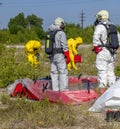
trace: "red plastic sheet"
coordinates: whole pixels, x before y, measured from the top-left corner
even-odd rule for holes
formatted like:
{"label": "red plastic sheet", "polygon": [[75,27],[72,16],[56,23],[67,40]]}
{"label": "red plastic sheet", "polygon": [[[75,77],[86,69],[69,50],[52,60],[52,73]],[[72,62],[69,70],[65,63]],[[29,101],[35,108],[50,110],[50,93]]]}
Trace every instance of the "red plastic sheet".
{"label": "red plastic sheet", "polygon": [[[26,97],[30,99],[37,100],[42,100],[47,98],[50,102],[61,102],[63,104],[69,104],[67,103],[76,104],[81,104],[82,102],[86,102],[97,99],[98,98],[98,94],[96,93],[94,89],[90,89],[90,86],[89,89],[76,90],[62,91],[52,91],[51,88],[51,80],[38,80],[34,81],[27,78],[25,79],[23,79],[22,82],[21,82],[17,84],[16,85],[12,93],[10,93],[10,96],[17,96],[17,95],[21,97]],[[97,83],[97,79],[93,77],[87,78],[82,78],[78,79],[77,77],[69,77],[69,84],[74,83],[88,83],[86,84],[93,83]]]}

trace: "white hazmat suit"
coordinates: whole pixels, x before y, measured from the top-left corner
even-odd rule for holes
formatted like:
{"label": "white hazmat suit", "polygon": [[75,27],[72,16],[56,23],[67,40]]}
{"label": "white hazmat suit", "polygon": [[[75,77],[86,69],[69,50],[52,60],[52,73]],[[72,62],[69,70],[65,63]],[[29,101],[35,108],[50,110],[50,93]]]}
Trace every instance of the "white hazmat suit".
{"label": "white hazmat suit", "polygon": [[[105,16],[105,20],[104,17],[100,20],[99,24],[96,25],[93,37],[93,42],[94,50],[96,54],[96,67],[98,71],[98,76],[99,86],[100,88],[104,88],[108,86],[110,86],[115,83],[116,77],[114,71],[114,67],[116,56],[116,54],[111,54],[111,52],[105,47],[99,47],[100,45],[107,44],[107,30],[104,25],[100,24],[101,23],[107,24],[107,25],[111,24],[108,20],[108,18],[106,18],[106,15],[102,15]],[[118,38],[120,44],[120,37],[118,33]],[[101,12],[104,13],[104,11]],[[109,16],[108,14],[107,17]]]}
{"label": "white hazmat suit", "polygon": [[[56,32],[55,39],[54,48],[56,52],[54,52],[54,54],[50,57],[51,67],[51,73],[52,85],[52,89],[55,91],[61,91],[68,90],[68,71],[66,62],[69,63],[70,61],[69,53],[66,39],[66,35],[64,31],[63,30]],[[50,31],[53,31],[60,30],[61,23],[58,22],[62,19],[58,17],[59,18],[55,19],[59,21],[55,21],[55,24],[52,24],[49,28]],[[66,59],[65,57],[66,55]],[[61,50],[63,51],[60,51]]]}

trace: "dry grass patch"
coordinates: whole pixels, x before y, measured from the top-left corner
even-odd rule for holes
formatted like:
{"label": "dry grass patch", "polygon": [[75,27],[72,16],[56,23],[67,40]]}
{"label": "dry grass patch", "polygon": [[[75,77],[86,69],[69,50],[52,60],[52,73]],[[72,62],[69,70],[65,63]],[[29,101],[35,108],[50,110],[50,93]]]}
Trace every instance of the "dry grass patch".
{"label": "dry grass patch", "polygon": [[96,113],[90,112],[88,111],[89,107],[93,104],[94,101],[80,105],[62,105],[61,103],[55,104],[57,103],[51,103],[47,100],[41,101],[37,101],[29,100],[25,98],[17,98],[17,97],[13,99],[9,98],[10,97],[6,95],[2,95],[0,98],[2,106],[5,106],[5,108],[0,108],[0,129],[27,129],[25,128],[32,129],[119,129],[119,122],[107,122],[103,119],[105,119],[105,113]]}

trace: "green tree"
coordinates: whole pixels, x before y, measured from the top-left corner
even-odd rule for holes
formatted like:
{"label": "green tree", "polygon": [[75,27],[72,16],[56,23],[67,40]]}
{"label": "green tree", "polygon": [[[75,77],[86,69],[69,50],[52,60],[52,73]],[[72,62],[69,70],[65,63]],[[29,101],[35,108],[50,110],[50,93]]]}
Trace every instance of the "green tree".
{"label": "green tree", "polygon": [[43,21],[43,19],[37,17],[36,15],[32,14],[33,15],[28,15],[26,19],[26,26],[30,29],[35,26],[40,28],[43,29],[42,27]]}
{"label": "green tree", "polygon": [[[42,26],[43,22],[43,19],[40,18],[33,14],[31,15],[29,15],[25,18],[23,13],[19,13],[16,17],[15,15],[15,18],[11,18],[8,24],[8,29],[9,27],[10,34],[15,34],[19,36],[18,33],[20,34],[20,32],[24,34],[22,35],[24,36],[25,31],[26,33],[26,29],[30,30],[29,31],[29,35],[30,34],[33,34],[33,30],[34,31],[39,39],[43,39],[45,37],[45,33]],[[20,41],[24,42],[24,39],[27,37],[23,37],[24,38],[17,38],[19,39],[23,39]],[[31,35],[30,37],[32,37]],[[31,32],[32,30],[32,33]]]}
{"label": "green tree", "polygon": [[75,38],[79,36],[82,37],[84,43],[87,44],[92,42],[93,30],[94,32],[93,26],[89,26],[85,28],[81,28],[79,24],[75,25],[77,24],[71,23],[66,23],[66,27],[65,30],[67,37],[67,39],[71,38]]}
{"label": "green tree", "polygon": [[45,33],[42,26],[43,24],[43,19],[42,18],[38,18],[36,15],[32,14],[33,15],[28,15],[26,19],[26,24],[27,28],[31,31],[31,30],[34,31],[35,31],[35,32],[40,39],[43,39],[45,35]]}
{"label": "green tree", "polygon": [[75,23],[66,23],[66,28],[65,29],[67,37],[68,38],[76,38],[74,37],[80,36],[80,31],[82,28],[78,25],[73,24]]}
{"label": "green tree", "polygon": [[8,24],[8,27],[11,34],[17,34],[17,32],[21,30],[22,31],[25,27],[25,21],[24,14],[23,13],[19,13],[15,18],[11,18]]}

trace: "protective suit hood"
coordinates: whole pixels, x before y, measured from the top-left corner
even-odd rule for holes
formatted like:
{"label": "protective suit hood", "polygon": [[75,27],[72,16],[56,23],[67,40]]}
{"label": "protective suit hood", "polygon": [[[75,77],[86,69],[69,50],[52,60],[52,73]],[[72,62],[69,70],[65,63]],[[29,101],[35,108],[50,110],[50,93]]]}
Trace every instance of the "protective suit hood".
{"label": "protective suit hood", "polygon": [[60,29],[60,27],[54,24],[53,24],[49,26],[48,30],[51,31],[55,31],[59,29]]}
{"label": "protective suit hood", "polygon": [[99,23],[95,25],[97,25],[103,23],[104,24],[108,24],[108,25],[112,24],[112,22],[108,20],[103,20],[99,22],[97,22]]}
{"label": "protective suit hood", "polygon": [[76,45],[78,45],[82,43],[83,41],[81,37],[77,37],[76,39],[75,37],[75,41]]}
{"label": "protective suit hood", "polygon": [[110,24],[112,23],[108,20],[103,20],[98,23]]}

